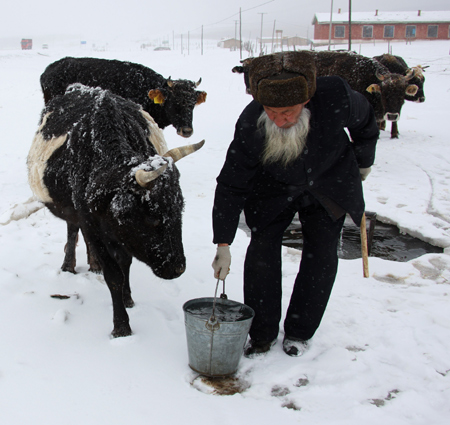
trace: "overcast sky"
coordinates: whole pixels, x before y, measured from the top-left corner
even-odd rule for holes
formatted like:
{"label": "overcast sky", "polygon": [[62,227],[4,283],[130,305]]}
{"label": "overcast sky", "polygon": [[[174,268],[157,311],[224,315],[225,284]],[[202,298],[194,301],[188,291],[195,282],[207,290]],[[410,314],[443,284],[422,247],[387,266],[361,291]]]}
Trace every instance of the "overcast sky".
{"label": "overcast sky", "polygon": [[[315,13],[329,12],[331,8],[331,0],[199,0],[192,1],[186,0],[80,0],[66,2],[59,0],[23,0],[15,2],[4,0],[0,10],[0,38],[19,37],[27,37],[31,38],[44,35],[71,35],[87,39],[97,37],[146,38],[150,40],[155,38],[189,33],[193,37],[200,35],[202,24],[205,37],[219,34],[224,37],[234,37],[236,24],[239,19],[239,8],[242,8],[242,37],[257,37],[260,33],[262,18],[263,36],[271,36],[275,24],[277,29],[282,29],[285,35],[312,36],[311,22]],[[352,12],[371,11],[377,9],[381,11],[424,10],[450,10],[450,0],[352,0]],[[333,0],[333,14],[341,9],[343,13],[348,13],[349,0]]]}

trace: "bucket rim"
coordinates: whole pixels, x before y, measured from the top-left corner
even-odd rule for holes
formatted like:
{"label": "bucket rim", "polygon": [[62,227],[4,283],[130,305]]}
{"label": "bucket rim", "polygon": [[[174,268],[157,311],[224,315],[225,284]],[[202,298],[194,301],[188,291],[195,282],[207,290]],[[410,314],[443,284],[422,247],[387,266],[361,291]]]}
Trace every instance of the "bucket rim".
{"label": "bucket rim", "polygon": [[[252,310],[253,310],[251,307],[241,302],[229,299],[226,299],[218,297],[216,299],[216,303],[229,304],[227,303],[241,305]],[[214,302],[214,297],[201,297],[197,298],[194,298],[186,301],[183,305],[183,309],[188,304],[196,301],[198,302],[205,301],[209,301]]]}
{"label": "bucket rim", "polygon": [[[249,306],[243,303],[237,301],[216,297],[216,304],[229,305],[237,305],[243,307],[248,310],[250,316],[242,321],[253,319],[255,315],[255,311]],[[187,305],[196,302],[211,302],[212,305],[214,301],[214,297],[199,297],[201,298],[196,298],[186,301],[183,305],[183,309],[184,313],[189,315],[194,316],[191,312],[187,311]],[[227,323],[236,323],[234,322],[220,322],[224,324]],[[198,320],[203,320],[202,318]]]}

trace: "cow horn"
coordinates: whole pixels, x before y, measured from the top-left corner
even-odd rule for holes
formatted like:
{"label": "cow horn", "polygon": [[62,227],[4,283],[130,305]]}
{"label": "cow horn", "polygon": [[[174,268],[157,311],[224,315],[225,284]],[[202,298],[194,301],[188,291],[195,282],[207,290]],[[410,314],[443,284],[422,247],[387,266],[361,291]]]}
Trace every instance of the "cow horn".
{"label": "cow horn", "polygon": [[381,74],[378,70],[376,73],[376,78],[377,76],[378,80],[383,81],[385,79],[385,75]]}
{"label": "cow horn", "polygon": [[410,68],[407,73],[405,77],[405,80],[408,81],[412,79],[416,74],[416,70],[414,68]]}
{"label": "cow horn", "polygon": [[205,141],[206,140],[203,140],[195,144],[187,145],[169,150],[169,151],[162,156],[166,157],[170,157],[172,158],[174,162],[176,162],[186,156],[198,150],[204,145]]}
{"label": "cow horn", "polygon": [[201,76],[199,80],[196,84],[195,82],[195,86],[198,87],[200,84],[202,80]]}
{"label": "cow horn", "polygon": [[171,79],[171,76],[169,76],[169,78],[167,80],[167,84],[169,87],[173,87],[174,83]]}
{"label": "cow horn", "polygon": [[140,186],[146,188],[150,182],[154,181],[157,178],[165,171],[168,165],[167,163],[157,169],[152,171],[145,171],[141,169],[136,172],[135,176],[136,180]]}

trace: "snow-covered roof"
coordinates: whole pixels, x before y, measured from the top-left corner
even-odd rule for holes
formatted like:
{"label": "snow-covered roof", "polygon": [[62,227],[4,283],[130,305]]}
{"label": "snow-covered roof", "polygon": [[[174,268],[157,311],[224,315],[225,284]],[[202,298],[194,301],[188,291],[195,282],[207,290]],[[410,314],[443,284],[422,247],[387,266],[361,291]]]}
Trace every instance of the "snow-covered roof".
{"label": "snow-covered roof", "polygon": [[[450,11],[397,11],[399,12],[391,11],[386,12],[374,10],[370,12],[351,12],[351,19],[352,23],[376,24],[389,23],[450,23]],[[330,12],[325,13],[316,13],[312,23],[313,25],[317,23],[330,23]],[[332,17],[332,23],[348,23],[348,12],[341,13],[333,12]]]}

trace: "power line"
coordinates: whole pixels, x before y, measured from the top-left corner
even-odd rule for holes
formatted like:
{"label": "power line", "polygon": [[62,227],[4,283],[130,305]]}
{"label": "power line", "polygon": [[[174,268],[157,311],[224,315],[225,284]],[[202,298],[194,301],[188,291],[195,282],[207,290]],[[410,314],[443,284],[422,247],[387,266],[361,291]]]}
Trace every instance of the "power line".
{"label": "power line", "polygon": [[[211,26],[216,25],[223,22],[228,20],[239,15],[239,12],[236,13],[224,19],[217,22],[205,25],[203,26]],[[276,0],[271,0],[264,3],[258,5],[251,8],[246,9],[241,11],[241,12],[245,12],[258,8],[262,6],[270,3],[275,1]]]}

